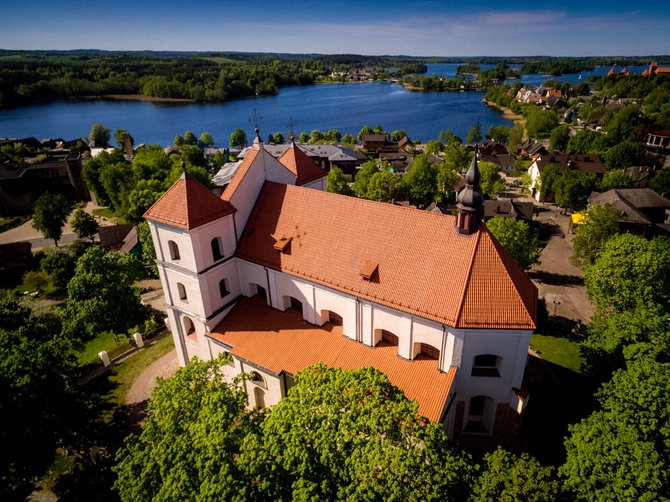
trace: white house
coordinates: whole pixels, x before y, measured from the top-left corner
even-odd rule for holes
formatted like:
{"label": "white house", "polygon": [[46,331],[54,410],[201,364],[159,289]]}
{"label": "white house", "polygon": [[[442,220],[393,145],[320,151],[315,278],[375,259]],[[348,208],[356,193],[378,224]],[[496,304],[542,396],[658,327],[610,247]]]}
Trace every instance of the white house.
{"label": "white house", "polygon": [[458,217],[454,217],[324,192],[326,183],[317,166],[298,148],[290,148],[278,159],[267,153],[258,137],[220,199],[185,174],[144,214],[150,224],[171,327],[181,366],[195,356],[205,360],[226,352],[232,356],[230,375],[252,371],[254,379],[246,382],[250,405],[272,406],[290,391],[295,373],[317,361],[341,368],[377,367],[419,405],[419,413],[434,421],[443,423],[450,436],[492,439],[518,426],[527,395],[522,387],[530,336],[535,327],[537,289],[482,223],[482,201],[476,157],[466,177],[467,187],[460,193]]}

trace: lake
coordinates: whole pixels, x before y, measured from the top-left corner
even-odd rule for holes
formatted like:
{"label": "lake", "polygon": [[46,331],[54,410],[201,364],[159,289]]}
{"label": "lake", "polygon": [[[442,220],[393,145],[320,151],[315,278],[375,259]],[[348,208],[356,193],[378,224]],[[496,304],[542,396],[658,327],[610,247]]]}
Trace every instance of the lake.
{"label": "lake", "polygon": [[[356,135],[364,125],[381,125],[387,132],[403,128],[410,137],[424,142],[436,138],[441,130],[450,129],[464,139],[471,128],[479,121],[484,131],[491,125],[514,125],[498,112],[480,103],[484,93],[474,92],[452,93],[429,93],[411,92],[399,85],[380,82],[373,83],[327,84],[284,88],[275,96],[245,99],[219,104],[165,103],[102,100],[86,101],[60,100],[0,111],[0,137],[61,137],[67,140],[88,135],[93,123],[101,123],[113,131],[119,128],[129,130],[137,143],[168,145],[173,143],[175,135],[190,130],[199,136],[203,132],[210,132],[218,146],[226,146],[231,133],[240,126],[251,138],[254,127],[254,108],[261,117],[260,128],[263,136],[280,131],[286,136],[292,116],[296,132],[335,129],[344,134]],[[457,64],[429,64],[428,75],[454,76]],[[530,74],[522,79],[540,79],[538,84],[550,77]],[[576,81],[579,75],[566,75],[567,81]],[[596,68],[606,73],[609,69]]]}

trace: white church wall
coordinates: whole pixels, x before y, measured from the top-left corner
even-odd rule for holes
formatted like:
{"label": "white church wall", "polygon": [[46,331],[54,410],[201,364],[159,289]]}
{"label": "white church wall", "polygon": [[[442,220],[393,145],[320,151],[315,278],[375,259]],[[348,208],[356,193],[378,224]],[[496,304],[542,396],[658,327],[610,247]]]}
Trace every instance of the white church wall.
{"label": "white church wall", "polygon": [[343,321],[342,327],[343,329],[343,335],[355,340],[356,338],[356,298],[316,286],[314,289],[314,300],[316,324],[321,325],[329,320],[325,315],[325,311],[331,311],[342,317]]}
{"label": "white church wall", "polygon": [[[244,260],[236,259],[240,281],[240,290],[242,294],[248,297],[254,296],[257,292],[256,285],[259,285],[269,292],[268,275],[264,267]],[[268,303],[270,300],[268,297]]]}
{"label": "white church wall", "polygon": [[240,238],[265,180],[265,174],[262,165],[258,162],[258,156],[249,168],[232,196],[230,201],[237,210],[233,215],[237,234],[237,241]]}
{"label": "white church wall", "polygon": [[327,190],[327,179],[324,175],[324,177],[318,179],[310,182],[301,186],[305,187],[318,190],[325,191]]}
{"label": "white church wall", "polygon": [[[237,267],[235,262],[236,258],[224,262],[207,271],[199,277],[200,284],[205,312],[208,314],[204,317],[208,317],[213,313],[240,295],[240,287]],[[226,294],[222,297],[219,283],[224,280]]]}
{"label": "white church wall", "polygon": [[[190,270],[196,270],[196,261],[193,247],[190,236],[189,231],[185,229],[169,226],[156,222],[150,221],[150,226],[157,254],[157,259],[163,261],[171,263]],[[179,258],[172,258],[170,251],[170,240],[178,246]]]}
{"label": "white church wall", "polygon": [[[472,396],[483,395],[491,397],[497,402],[509,402],[511,387],[520,388],[522,384],[523,374],[527,358],[527,353],[531,331],[527,330],[465,330],[463,345],[462,360],[457,379],[457,391],[459,395],[459,400],[469,400]],[[474,359],[477,355],[496,355],[499,359],[497,369],[500,376],[477,376],[472,374]]]}
{"label": "white church wall", "polygon": [[201,271],[213,265],[215,262],[212,250],[212,240],[218,237],[222,257],[218,261],[230,257],[234,254],[236,246],[236,240],[234,232],[232,219],[234,215],[229,215],[206,224],[195,228],[191,232],[192,242],[196,267],[196,271]]}

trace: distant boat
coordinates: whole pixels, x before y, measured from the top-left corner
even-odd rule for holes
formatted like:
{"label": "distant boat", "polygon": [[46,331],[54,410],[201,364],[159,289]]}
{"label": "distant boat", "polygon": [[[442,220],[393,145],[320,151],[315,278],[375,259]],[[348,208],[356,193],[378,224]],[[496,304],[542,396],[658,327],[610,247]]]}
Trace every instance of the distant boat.
{"label": "distant boat", "polygon": [[582,76],[580,72],[578,79],[579,80],[583,79],[582,78]]}

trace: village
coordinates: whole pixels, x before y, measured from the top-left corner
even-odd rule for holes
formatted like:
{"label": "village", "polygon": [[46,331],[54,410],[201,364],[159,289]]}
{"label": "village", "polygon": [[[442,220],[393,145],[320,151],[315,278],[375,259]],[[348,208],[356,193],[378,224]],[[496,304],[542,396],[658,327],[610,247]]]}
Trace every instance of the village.
{"label": "village", "polygon": [[[668,301],[664,286],[670,254],[670,130],[655,125],[667,123],[667,100],[621,96],[622,81],[641,78],[614,68],[600,83],[533,87],[499,83],[488,89],[485,100],[515,117],[515,125],[483,128],[476,122],[465,139],[446,131],[423,144],[402,131],[363,126],[357,137],[336,131],[276,132],[235,130],[226,147],[218,147],[209,133],[177,135],[173,145],[139,145],[127,130],[112,131],[94,123],[89,138],[0,138],[0,278],[7,333],[19,322],[47,339],[46,327],[57,323],[77,344],[61,348],[69,364],[53,364],[54,393],[65,396],[64,375],[99,403],[86,409],[71,405],[71,425],[98,424],[84,442],[54,446],[37,434],[30,444],[42,440],[46,467],[54,450],[63,465],[38,478],[33,495],[56,493],[69,475],[83,478],[73,483],[76,496],[91,496],[97,484],[114,485],[126,500],[135,488],[133,474],[150,454],[148,428],[162,399],[157,393],[187,377],[195,387],[206,386],[196,371],[211,372],[227,395],[218,405],[232,416],[212,431],[234,430],[261,417],[270,424],[281,409],[308,430],[297,396],[318,407],[305,396],[319,380],[335,380],[346,387],[329,389],[325,403],[351,384],[380,407],[387,405],[357,385],[384,374],[379,393],[401,391],[397,407],[412,402],[412,413],[431,425],[412,419],[407,434],[456,443],[447,461],[471,466],[439,472],[462,479],[490,473],[472,470],[473,460],[516,454],[511,464],[539,468],[548,501],[567,495],[589,501],[589,489],[574,467],[587,462],[578,454],[598,412],[597,388],[617,385],[630,372],[665,381]],[[232,462],[237,476],[226,494],[242,493],[244,482],[257,487],[247,498],[269,497],[252,473]],[[607,275],[631,267],[630,285],[607,286]],[[668,69],[653,62],[641,77],[663,79]],[[187,455],[195,436],[191,430],[175,443]],[[250,462],[261,462],[270,447],[256,444]],[[129,450],[120,445],[127,433],[138,437]],[[652,481],[635,493],[659,492]],[[290,486],[271,496],[292,498]],[[365,67],[348,80],[369,78]],[[383,425],[375,425],[374,437],[385,435]],[[649,469],[664,470],[660,459]]]}

